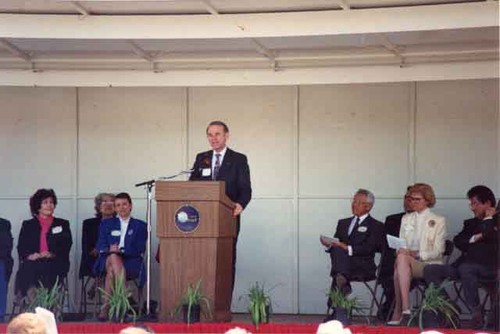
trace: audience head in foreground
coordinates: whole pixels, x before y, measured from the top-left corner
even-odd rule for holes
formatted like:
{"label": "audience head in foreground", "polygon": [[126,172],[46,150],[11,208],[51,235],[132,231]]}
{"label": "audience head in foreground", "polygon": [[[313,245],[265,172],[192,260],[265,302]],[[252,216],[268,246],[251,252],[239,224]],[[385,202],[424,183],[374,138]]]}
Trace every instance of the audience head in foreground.
{"label": "audience head in foreground", "polygon": [[7,327],[7,334],[47,334],[46,326],[44,320],[38,315],[34,313],[27,313],[22,313],[17,316],[12,320],[10,322]]}

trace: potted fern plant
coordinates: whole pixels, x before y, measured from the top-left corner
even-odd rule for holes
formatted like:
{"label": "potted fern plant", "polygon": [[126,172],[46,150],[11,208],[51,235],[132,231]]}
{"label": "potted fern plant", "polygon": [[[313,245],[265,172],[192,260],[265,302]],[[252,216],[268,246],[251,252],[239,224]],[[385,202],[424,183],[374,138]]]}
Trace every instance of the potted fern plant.
{"label": "potted fern plant", "polygon": [[182,308],[183,312],[183,319],[185,323],[189,324],[193,323],[200,322],[201,315],[202,311],[202,302],[204,305],[206,310],[205,314],[207,318],[211,319],[211,314],[210,301],[207,297],[202,294],[201,287],[201,279],[199,279],[195,285],[189,284],[189,285],[182,298],[181,302],[177,308],[178,313]]}
{"label": "potted fern plant", "polygon": [[134,322],[137,315],[135,310],[131,305],[129,299],[132,295],[132,292],[127,287],[126,282],[123,273],[119,276],[114,278],[110,293],[106,292],[103,288],[99,288],[100,292],[103,294],[104,298],[107,302],[109,308],[108,311],[108,318],[113,321],[123,323],[128,313],[132,314],[133,320]]}
{"label": "potted fern plant", "polygon": [[337,288],[333,290],[329,290],[326,295],[330,298],[334,316],[335,320],[340,321],[343,325],[347,325],[351,324],[351,320],[353,311],[359,309],[359,304],[356,298],[349,298],[343,294],[341,290]]}
{"label": "potted fern plant", "polygon": [[245,297],[248,301],[248,309],[251,315],[252,322],[258,330],[260,323],[269,323],[270,314],[272,311],[271,303],[271,299],[269,293],[273,289],[266,291],[263,283],[255,282],[249,289],[247,294],[239,298]]}
{"label": "potted fern plant", "polygon": [[28,306],[28,311],[34,312],[36,307],[41,307],[53,312],[57,320],[60,321],[62,320],[62,307],[63,303],[64,291],[60,288],[59,283],[59,278],[57,277],[55,282],[52,288],[45,288],[41,282],[39,287],[35,288],[34,293],[34,297],[31,301]]}
{"label": "potted fern plant", "polygon": [[459,312],[448,299],[446,294],[442,290],[450,283],[446,281],[439,286],[432,283],[425,289],[423,299],[417,310],[412,315],[407,325],[409,325],[418,318],[418,324],[421,330],[425,328],[431,328],[446,327],[446,323],[451,324],[456,330],[458,320]]}

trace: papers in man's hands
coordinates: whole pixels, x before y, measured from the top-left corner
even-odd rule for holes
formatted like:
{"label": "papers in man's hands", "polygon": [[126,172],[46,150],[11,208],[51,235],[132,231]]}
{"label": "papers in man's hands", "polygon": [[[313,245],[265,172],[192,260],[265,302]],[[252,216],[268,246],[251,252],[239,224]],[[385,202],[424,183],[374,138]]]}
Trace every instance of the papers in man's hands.
{"label": "papers in man's hands", "polygon": [[339,242],[338,238],[331,238],[324,235],[320,235],[320,240],[323,245],[327,247],[331,247],[334,242]]}
{"label": "papers in man's hands", "polygon": [[396,237],[391,235],[387,235],[387,242],[389,247],[393,249],[397,250],[401,248],[407,248],[406,240],[401,238]]}

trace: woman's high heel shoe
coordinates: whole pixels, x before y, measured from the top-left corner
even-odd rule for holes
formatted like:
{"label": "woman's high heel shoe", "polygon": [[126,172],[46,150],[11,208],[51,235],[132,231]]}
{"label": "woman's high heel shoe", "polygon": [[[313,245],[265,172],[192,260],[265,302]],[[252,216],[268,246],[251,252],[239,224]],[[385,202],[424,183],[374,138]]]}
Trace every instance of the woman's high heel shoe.
{"label": "woman's high heel shoe", "polygon": [[387,322],[386,325],[389,326],[400,326],[401,322],[402,322],[402,318],[398,319],[400,320],[392,320]]}
{"label": "woman's high heel shoe", "polygon": [[400,319],[398,320],[392,320],[387,322],[386,325],[389,326],[406,326],[411,316],[411,312],[410,310],[407,310],[403,311]]}

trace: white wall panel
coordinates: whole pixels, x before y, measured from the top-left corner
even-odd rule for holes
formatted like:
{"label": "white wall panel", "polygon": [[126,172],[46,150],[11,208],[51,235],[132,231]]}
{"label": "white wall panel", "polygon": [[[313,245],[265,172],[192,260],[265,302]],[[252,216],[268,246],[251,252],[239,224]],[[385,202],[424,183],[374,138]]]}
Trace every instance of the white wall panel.
{"label": "white wall panel", "polygon": [[399,194],[410,178],[408,157],[410,113],[410,83],[396,84],[317,86],[305,86],[300,89],[299,170],[300,174],[299,187],[301,196],[344,196],[352,193],[353,188],[366,187],[380,194],[391,195]]}
{"label": "white wall panel", "polygon": [[468,189],[477,184],[484,184],[490,187],[497,193],[500,191],[498,181],[500,170],[498,164],[499,148],[499,89],[498,80],[472,80],[466,81],[424,82],[417,84],[416,144],[416,170],[417,180],[430,183],[439,196],[453,196],[464,197]]}
{"label": "white wall panel", "polygon": [[4,176],[0,178],[0,195],[5,196],[25,196],[34,192],[38,188],[45,187],[54,188],[58,195],[67,196],[73,193],[75,173],[74,167],[76,156],[76,101],[75,88],[23,88],[1,87],[0,92],[0,103],[1,107],[0,120],[0,174]]}
{"label": "white wall panel", "polygon": [[79,95],[79,195],[92,198],[98,191],[127,191],[134,195],[142,194],[142,189],[134,189],[134,184],[153,178],[173,173],[185,168],[185,96],[185,90],[178,88],[103,88],[99,89],[81,89]]}
{"label": "white wall panel", "polygon": [[297,245],[295,224],[293,220],[293,204],[291,200],[267,199],[263,200],[255,200],[244,212],[241,219],[241,229],[237,247],[237,266],[235,288],[233,295],[233,311],[242,312],[247,312],[247,301],[239,297],[248,293],[248,288],[256,282],[264,283],[266,288],[273,288],[271,294],[274,311],[278,313],[296,313],[295,305],[296,283],[296,268],[297,262],[296,251]]}
{"label": "white wall panel", "polygon": [[230,139],[229,146],[233,149],[247,155],[249,162],[254,196],[292,196],[292,181],[294,164],[293,157],[293,124],[295,108],[295,87],[234,87],[232,88],[198,88],[190,89],[189,110],[190,140],[189,155],[193,162],[196,153],[210,149],[205,136],[206,125],[213,120],[221,120],[226,122],[230,130]]}

